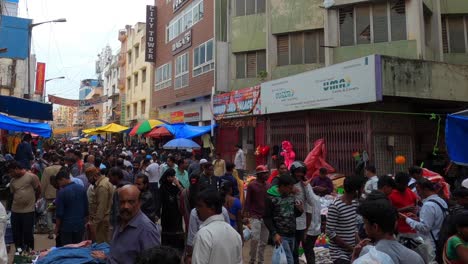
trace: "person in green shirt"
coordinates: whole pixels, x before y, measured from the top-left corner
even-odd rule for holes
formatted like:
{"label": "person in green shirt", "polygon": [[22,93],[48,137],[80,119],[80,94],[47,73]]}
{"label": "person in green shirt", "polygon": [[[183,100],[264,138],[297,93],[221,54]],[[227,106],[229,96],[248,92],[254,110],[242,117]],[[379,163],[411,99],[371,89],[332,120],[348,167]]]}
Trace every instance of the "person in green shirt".
{"label": "person in green shirt", "polygon": [[449,238],[446,244],[446,251],[444,255],[444,263],[449,264],[455,264],[468,263],[468,213],[464,213],[456,216],[455,221],[456,228],[457,230],[457,234]]}
{"label": "person in green shirt", "polygon": [[176,177],[184,188],[188,188],[190,184],[189,182],[189,178],[187,170],[186,170],[188,166],[188,162],[184,159],[179,159],[177,162],[177,168],[175,169],[176,173]]}

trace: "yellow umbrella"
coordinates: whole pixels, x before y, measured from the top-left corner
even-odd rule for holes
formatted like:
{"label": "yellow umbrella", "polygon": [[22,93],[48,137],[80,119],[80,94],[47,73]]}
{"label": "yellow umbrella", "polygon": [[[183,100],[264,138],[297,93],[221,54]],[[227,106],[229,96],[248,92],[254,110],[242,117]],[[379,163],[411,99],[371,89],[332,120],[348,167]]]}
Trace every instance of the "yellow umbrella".
{"label": "yellow umbrella", "polygon": [[79,142],[83,142],[84,143],[89,142],[89,139],[87,138],[83,138],[79,139]]}
{"label": "yellow umbrella", "polygon": [[113,123],[107,125],[95,128],[84,130],[83,129],[83,133],[87,134],[91,134],[93,135],[103,133],[118,133],[124,131],[128,129],[128,127],[123,126]]}

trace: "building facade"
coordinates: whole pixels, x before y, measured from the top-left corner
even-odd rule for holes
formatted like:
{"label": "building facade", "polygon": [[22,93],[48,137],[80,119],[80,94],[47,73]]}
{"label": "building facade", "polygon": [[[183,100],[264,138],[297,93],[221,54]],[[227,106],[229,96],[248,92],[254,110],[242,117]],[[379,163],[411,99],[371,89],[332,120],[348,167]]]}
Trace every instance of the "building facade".
{"label": "building facade", "polygon": [[[138,23],[133,27],[127,26],[125,31],[122,31],[118,34],[126,34],[123,36],[118,36],[122,43],[122,49],[125,45],[126,58],[125,59],[125,72],[120,72],[121,76],[125,73],[125,90],[124,94],[125,108],[125,124],[131,126],[136,124],[137,122],[154,117],[151,113],[151,103],[152,89],[154,81],[154,68],[152,63],[145,62],[144,49],[145,51],[145,33],[146,23]],[[121,65],[123,59],[120,58]]]}
{"label": "building facade", "polygon": [[158,117],[173,123],[184,122],[196,125],[209,124],[212,116],[211,109],[211,96],[216,80],[215,72],[216,50],[227,45],[215,39],[215,27],[214,23],[215,17],[215,0],[198,0],[192,1],[188,0],[178,1],[156,0],[155,4],[157,8],[156,47],[155,75],[156,77],[153,95],[152,107],[158,111]]}
{"label": "building facade", "polygon": [[[468,97],[466,82],[468,57],[467,24],[468,3],[464,1],[397,0],[393,1],[335,0],[333,6],[324,9],[322,0],[273,1],[263,0],[248,1],[236,0],[230,2],[227,21],[228,25],[229,61],[225,77],[229,80],[228,89],[255,98],[253,87],[261,85],[262,100],[246,100],[237,102],[235,98],[226,100],[220,108],[225,110],[217,113],[218,133],[217,138],[230,139],[217,141],[217,149],[225,155],[225,159],[232,160],[234,153],[232,146],[241,142],[250,161],[249,168],[254,169],[254,152],[257,145],[281,146],[282,140],[290,140],[294,146],[298,159],[304,160],[317,139],[324,139],[328,150],[327,160],[341,173],[353,173],[356,165],[351,153],[367,151],[370,162],[376,165],[379,173],[390,173],[423,162],[430,164],[444,157],[445,150],[443,137],[444,115],[461,110]],[[315,83],[302,82],[303,74],[338,68],[341,63],[360,58],[364,59],[373,54],[380,54],[375,64],[378,70],[374,76],[378,81],[374,88],[381,92],[381,97],[369,102],[356,104],[353,98],[347,98],[331,108],[323,109],[319,104],[279,110],[278,105],[270,104],[268,111],[255,112],[255,104],[267,105],[272,102],[263,102],[264,95],[273,94],[280,100],[306,90],[302,97],[313,101],[319,94],[319,89],[326,89]],[[393,162],[395,155],[405,155],[408,164],[398,167]],[[227,115],[228,110],[243,105],[247,107],[237,115]],[[339,78],[347,84],[360,77],[353,75]],[[289,82],[297,84],[289,91],[285,91]],[[278,89],[286,93],[277,94]]]}
{"label": "building facade", "polygon": [[98,78],[102,80],[103,86],[103,95],[108,97],[108,101],[103,103],[102,123],[105,124],[113,123],[115,122],[120,123],[120,97],[118,85],[119,80],[120,76],[120,68],[118,64],[118,60],[120,52],[120,50],[117,51],[117,55],[113,55],[112,51],[109,45],[99,54],[96,64],[96,73],[98,74]]}

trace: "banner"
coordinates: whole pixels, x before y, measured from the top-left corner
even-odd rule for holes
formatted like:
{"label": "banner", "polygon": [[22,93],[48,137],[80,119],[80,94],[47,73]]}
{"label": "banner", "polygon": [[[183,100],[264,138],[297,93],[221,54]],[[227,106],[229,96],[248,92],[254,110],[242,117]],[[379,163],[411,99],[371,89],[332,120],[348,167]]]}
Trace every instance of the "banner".
{"label": "banner", "polygon": [[213,97],[213,114],[216,119],[220,119],[228,117],[236,117],[254,115],[260,115],[261,113],[260,86],[255,86],[253,87],[245,88],[227,93],[220,94]]}
{"label": "banner", "polygon": [[156,7],[151,5],[147,5],[146,10],[146,31],[145,60],[146,62],[150,62],[155,63],[155,56],[156,50],[155,46],[156,40]]}
{"label": "banner", "polygon": [[45,72],[46,64],[41,62],[39,62],[37,63],[36,72],[35,93],[35,94],[40,95],[42,96],[44,92],[45,80]]}
{"label": "banner", "polygon": [[374,102],[382,100],[382,78],[380,56],[376,55],[369,56],[341,63],[296,75],[263,83],[261,97],[263,114],[277,113],[338,106],[357,104]]}
{"label": "banner", "polygon": [[184,121],[184,111],[177,111],[175,112],[171,112],[170,116],[171,122],[172,124],[177,123],[183,123]]}
{"label": "banner", "polygon": [[81,107],[90,106],[94,105],[101,104],[108,101],[108,96],[103,96],[95,98],[84,100],[76,100],[63,98],[52,95],[48,95],[49,101],[50,103],[73,107]]}

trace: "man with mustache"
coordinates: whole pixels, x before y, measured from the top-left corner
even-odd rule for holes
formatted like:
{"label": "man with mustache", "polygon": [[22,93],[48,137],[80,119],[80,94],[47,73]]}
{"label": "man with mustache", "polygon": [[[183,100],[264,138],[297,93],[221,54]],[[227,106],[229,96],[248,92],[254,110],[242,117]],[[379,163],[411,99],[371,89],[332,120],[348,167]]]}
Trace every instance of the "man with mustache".
{"label": "man with mustache", "polygon": [[95,258],[105,260],[108,264],[126,263],[134,263],[137,256],[143,251],[160,245],[160,228],[147,217],[140,209],[140,192],[136,186],[132,185],[125,185],[118,190],[120,215],[119,224],[115,230],[110,245],[110,252],[107,256],[101,251],[94,251],[91,255]]}

